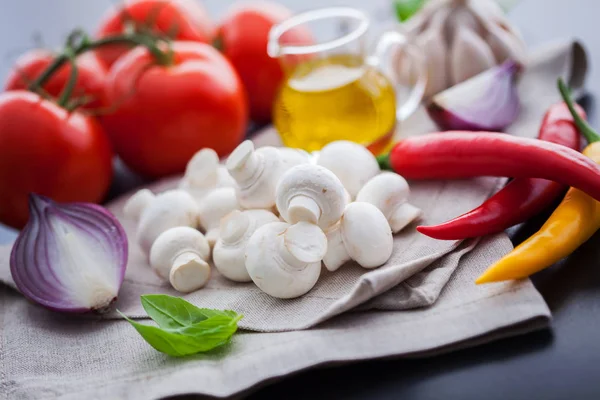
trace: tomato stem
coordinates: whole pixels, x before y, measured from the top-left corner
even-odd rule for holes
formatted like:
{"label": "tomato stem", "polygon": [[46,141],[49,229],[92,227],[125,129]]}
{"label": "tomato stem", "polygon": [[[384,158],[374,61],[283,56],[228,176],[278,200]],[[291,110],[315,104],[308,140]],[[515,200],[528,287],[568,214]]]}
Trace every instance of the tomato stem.
{"label": "tomato stem", "polygon": [[29,90],[36,92],[58,69],[71,59],[75,59],[79,55],[88,51],[102,47],[117,44],[140,45],[145,46],[153,56],[156,62],[161,65],[171,65],[173,56],[169,51],[165,52],[159,48],[158,44],[160,40],[165,40],[151,34],[131,33],[127,33],[120,35],[110,36],[94,41],[89,41],[85,36],[78,46],[72,48],[68,46],[66,50],[61,54],[59,54],[42,74],[30,84]]}
{"label": "tomato stem", "polygon": [[75,62],[75,58],[73,54],[72,48],[68,48],[64,51],[71,66],[71,71],[68,82],[63,89],[58,100],[58,105],[62,107],[66,107],[71,95],[73,91],[77,80],[78,74],[78,69]]}

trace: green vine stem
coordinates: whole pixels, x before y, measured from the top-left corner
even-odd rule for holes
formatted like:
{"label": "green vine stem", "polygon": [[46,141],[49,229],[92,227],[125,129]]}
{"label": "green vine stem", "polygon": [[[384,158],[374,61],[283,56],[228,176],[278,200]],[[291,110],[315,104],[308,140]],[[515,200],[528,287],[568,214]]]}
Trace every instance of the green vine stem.
{"label": "green vine stem", "polygon": [[[156,62],[161,65],[170,65],[172,62],[172,53],[163,51],[158,47],[159,38],[148,34],[130,33],[128,34],[118,35],[106,37],[95,41],[89,41],[85,37],[77,47],[69,49],[57,56],[44,72],[35,80],[29,85],[29,90],[36,92],[58,69],[71,59],[75,58],[82,53],[105,46],[117,44],[141,45],[147,48],[150,53],[154,56]],[[63,98],[64,90],[60,97]],[[77,69],[73,68],[74,72]],[[72,76],[69,81],[70,84]]]}
{"label": "green vine stem", "polygon": [[66,108],[69,101],[71,95],[74,89],[78,76],[78,69],[75,62],[75,58],[72,53],[72,49],[66,49],[65,53],[69,62],[71,66],[71,71],[68,82],[63,89],[57,102],[59,106]]}

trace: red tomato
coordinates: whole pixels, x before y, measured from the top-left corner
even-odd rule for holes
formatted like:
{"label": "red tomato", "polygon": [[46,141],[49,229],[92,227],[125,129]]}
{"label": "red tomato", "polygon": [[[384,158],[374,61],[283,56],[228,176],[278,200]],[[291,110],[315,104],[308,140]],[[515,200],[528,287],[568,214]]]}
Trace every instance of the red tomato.
{"label": "red tomato", "polygon": [[[92,54],[88,53],[77,57],[77,64],[78,76],[72,98],[80,97],[84,95],[89,96],[92,100],[83,107],[87,109],[98,109],[106,106],[103,89],[106,72],[104,68]],[[56,55],[44,49],[37,49],[24,54],[18,59],[14,68],[9,75],[5,85],[5,90],[14,90],[27,89],[28,84],[37,78],[47,68]],[[63,66],[43,85],[43,89],[52,96],[58,97],[69,79],[72,67],[68,63]]]}
{"label": "red tomato", "polygon": [[[97,34],[99,38],[122,33],[124,29],[124,21],[132,21],[138,24],[149,24],[153,30],[162,33],[169,34],[175,30],[174,39],[203,42],[207,43],[212,41],[215,32],[215,28],[207,13],[200,3],[194,0],[129,0],[124,6],[112,9],[102,22]],[[104,47],[95,52],[105,66],[109,67],[122,55],[128,50],[127,46],[116,45]]]}
{"label": "red tomato", "polygon": [[12,91],[0,94],[0,221],[16,228],[21,228],[28,220],[28,195],[32,192],[48,196],[59,202],[77,201],[92,202],[100,202],[107,192],[112,176],[112,154],[107,137],[95,119],[76,111],[71,113],[34,93],[25,91]]}
{"label": "red tomato", "polygon": [[[248,93],[251,118],[258,122],[268,122],[271,118],[273,104],[284,74],[279,60],[270,57],[267,53],[268,35],[272,26],[290,17],[292,12],[280,4],[263,1],[235,6],[225,17],[218,28],[217,41],[222,51],[231,62],[240,76]],[[314,42],[309,32],[301,28],[295,28],[285,33],[285,42],[291,44],[308,44]]]}
{"label": "red tomato", "polygon": [[207,44],[192,42],[173,42],[172,47],[174,58],[172,66],[153,65],[153,56],[143,47],[135,48],[118,60],[107,77],[106,94],[110,104],[118,105],[114,112],[103,117],[103,124],[112,140],[115,150],[129,167],[140,174],[152,177],[159,177],[183,172],[187,163],[194,153],[205,147],[213,148],[221,157],[231,152],[244,136],[247,123],[247,104],[241,81],[228,61],[216,50]]}

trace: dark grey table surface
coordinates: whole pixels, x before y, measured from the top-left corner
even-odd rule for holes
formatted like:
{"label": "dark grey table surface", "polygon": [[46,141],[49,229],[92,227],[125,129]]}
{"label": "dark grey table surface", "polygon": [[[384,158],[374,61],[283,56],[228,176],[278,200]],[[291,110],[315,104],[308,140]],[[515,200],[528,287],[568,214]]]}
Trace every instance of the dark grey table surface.
{"label": "dark grey table surface", "polygon": [[[322,399],[338,398],[363,399],[600,399],[600,233],[567,259],[555,266],[534,276],[533,281],[553,312],[553,321],[549,329],[427,359],[395,360],[382,360],[309,370],[266,385],[251,394],[249,398]],[[3,2],[0,8],[0,77],[4,77],[18,54],[34,46],[35,37],[41,37],[46,46],[58,46],[70,29],[77,26],[92,30],[112,0],[19,0]],[[598,29],[600,10],[600,0],[523,0],[510,12],[510,18],[521,30],[527,42],[532,46],[557,38],[577,37],[587,46],[591,67],[587,82],[588,94],[585,102],[592,124],[598,124],[598,107],[593,98],[600,93],[600,54]],[[281,0],[296,11],[326,5],[349,5],[362,8],[371,13],[375,19],[384,20],[390,9],[391,0]],[[547,214],[509,232],[513,242],[518,243],[540,226]],[[120,169],[111,192],[116,195],[140,182],[137,178]],[[232,1],[204,0],[205,5],[215,17],[220,16]],[[0,243],[7,243],[15,238],[16,232],[0,225]]]}

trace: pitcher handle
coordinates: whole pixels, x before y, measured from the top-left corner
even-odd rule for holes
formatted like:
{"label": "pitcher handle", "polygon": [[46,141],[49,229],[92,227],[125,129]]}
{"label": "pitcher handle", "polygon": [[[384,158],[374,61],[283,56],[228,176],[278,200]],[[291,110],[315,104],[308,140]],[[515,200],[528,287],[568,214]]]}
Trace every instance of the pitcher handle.
{"label": "pitcher handle", "polygon": [[[407,59],[416,67],[418,77],[416,83],[411,90],[407,100],[402,104],[397,106],[396,116],[399,121],[404,121],[417,110],[424,95],[427,83],[427,67],[425,57],[418,47],[408,42],[406,36],[396,31],[391,30],[384,33],[379,40],[372,55],[369,58],[369,64],[382,68],[382,62],[391,50],[396,47],[399,51],[404,52],[408,55]],[[400,90],[397,90],[397,97]],[[397,86],[401,85],[398,82]]]}

